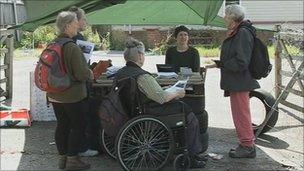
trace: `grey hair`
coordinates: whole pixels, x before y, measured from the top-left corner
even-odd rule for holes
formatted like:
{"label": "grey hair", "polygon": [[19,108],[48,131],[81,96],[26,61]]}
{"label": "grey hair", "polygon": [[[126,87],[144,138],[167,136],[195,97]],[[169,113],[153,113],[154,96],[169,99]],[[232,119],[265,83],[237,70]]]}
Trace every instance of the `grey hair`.
{"label": "grey hair", "polygon": [[127,40],[125,44],[126,47],[124,53],[124,59],[127,61],[138,62],[139,59],[139,55],[140,53],[143,54],[145,53],[145,48],[143,43],[133,38],[131,38]]}
{"label": "grey hair", "polygon": [[64,33],[65,30],[67,25],[71,23],[76,20],[77,20],[77,18],[76,13],[68,11],[62,11],[64,12],[60,12],[57,17],[56,21],[56,25],[58,30],[59,35],[60,34]]}
{"label": "grey hair", "polygon": [[225,16],[226,16],[234,21],[238,22],[242,21],[245,17],[245,8],[240,5],[234,4],[226,6],[225,11]]}

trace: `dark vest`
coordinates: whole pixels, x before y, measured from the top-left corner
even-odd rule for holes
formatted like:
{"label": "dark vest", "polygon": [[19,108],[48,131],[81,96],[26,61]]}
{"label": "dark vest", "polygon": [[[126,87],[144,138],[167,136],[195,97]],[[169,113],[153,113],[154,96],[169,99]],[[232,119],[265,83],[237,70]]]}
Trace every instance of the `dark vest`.
{"label": "dark vest", "polygon": [[129,116],[133,117],[137,115],[137,114],[141,112],[140,106],[142,106],[141,104],[146,102],[149,101],[147,97],[141,92],[140,91],[137,84],[137,80],[138,76],[145,74],[151,74],[141,68],[136,64],[132,62],[127,62],[125,67],[121,68],[115,75],[114,80],[114,84],[117,84],[119,87],[121,83],[125,85],[120,93],[120,99],[124,108],[124,109]]}

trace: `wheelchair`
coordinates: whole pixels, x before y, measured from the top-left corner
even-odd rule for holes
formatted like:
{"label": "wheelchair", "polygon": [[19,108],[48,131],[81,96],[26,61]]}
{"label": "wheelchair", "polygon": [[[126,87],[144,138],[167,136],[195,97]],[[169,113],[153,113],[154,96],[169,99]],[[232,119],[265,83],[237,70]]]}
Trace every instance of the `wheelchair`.
{"label": "wheelchair", "polygon": [[[101,133],[101,138],[104,151],[112,158],[117,160],[124,170],[159,170],[166,166],[169,161],[172,162],[173,157],[175,156],[173,163],[175,170],[184,170],[190,167],[191,161],[186,147],[185,138],[185,131],[187,128],[187,118],[184,109],[184,102],[181,101],[167,102],[166,105],[170,105],[170,103],[175,103],[182,108],[177,112],[171,113],[164,115],[151,114],[147,109],[153,110],[153,107],[140,106],[142,112],[135,115],[123,125],[116,137],[108,136],[102,128]],[[132,111],[134,111],[135,106],[132,106]],[[161,107],[160,105],[154,107]]]}

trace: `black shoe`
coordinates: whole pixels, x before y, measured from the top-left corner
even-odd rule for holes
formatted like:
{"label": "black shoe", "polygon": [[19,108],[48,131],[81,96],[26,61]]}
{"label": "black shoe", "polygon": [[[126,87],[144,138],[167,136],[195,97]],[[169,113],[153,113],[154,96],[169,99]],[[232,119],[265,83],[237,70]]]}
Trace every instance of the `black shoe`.
{"label": "black shoe", "polygon": [[191,160],[190,168],[204,168],[206,164],[206,162],[201,160],[196,159],[196,156],[190,156],[190,162]]}
{"label": "black shoe", "polygon": [[256,151],[255,146],[251,147],[245,147],[240,145],[235,149],[231,149],[229,152],[229,157],[234,158],[255,158],[256,156]]}
{"label": "black shoe", "polygon": [[199,153],[195,155],[194,154],[194,158],[200,161],[202,161],[207,162],[208,160],[208,154],[204,153]]}

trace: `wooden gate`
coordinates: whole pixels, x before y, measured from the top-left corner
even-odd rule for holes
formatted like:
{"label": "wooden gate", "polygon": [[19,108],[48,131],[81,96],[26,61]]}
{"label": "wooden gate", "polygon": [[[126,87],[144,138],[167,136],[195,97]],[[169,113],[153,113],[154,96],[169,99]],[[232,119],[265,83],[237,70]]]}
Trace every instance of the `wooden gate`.
{"label": "wooden gate", "polygon": [[14,41],[14,31],[12,30],[0,30],[0,97],[1,101],[5,96],[5,99],[11,99],[12,97],[12,92],[13,82],[12,78],[13,74],[13,61]]}
{"label": "wooden gate", "polygon": [[[304,111],[304,88],[303,84],[304,78],[304,59],[303,52],[297,55],[291,55],[287,47],[287,40],[299,38],[302,38],[302,40],[298,40],[300,45],[299,48],[303,48],[303,33],[301,34],[296,33],[292,32],[284,32],[280,30],[280,26],[277,26],[278,33],[276,35],[276,40],[275,63],[275,95],[277,99],[280,95],[282,96],[279,102],[280,103],[295,110],[299,111],[303,113]],[[297,99],[296,101],[288,100],[287,97],[292,96]]]}
{"label": "wooden gate", "polygon": [[[276,100],[271,109],[268,113],[261,126],[255,133],[255,137],[258,137],[279,104],[282,104],[295,110],[300,111],[303,115],[304,111],[304,88],[303,84],[304,76],[304,69],[303,71],[304,66],[303,45],[303,32],[299,34],[292,32],[285,32],[281,31],[281,26],[276,26],[277,32],[275,35],[275,47],[276,45],[275,52],[275,92]],[[297,55],[291,55],[288,50],[287,45],[287,39],[296,39],[300,38],[298,43],[301,44],[297,47],[300,48],[302,52]],[[286,98],[291,95],[290,99]]]}

